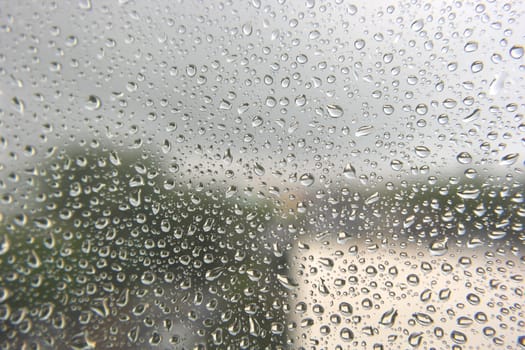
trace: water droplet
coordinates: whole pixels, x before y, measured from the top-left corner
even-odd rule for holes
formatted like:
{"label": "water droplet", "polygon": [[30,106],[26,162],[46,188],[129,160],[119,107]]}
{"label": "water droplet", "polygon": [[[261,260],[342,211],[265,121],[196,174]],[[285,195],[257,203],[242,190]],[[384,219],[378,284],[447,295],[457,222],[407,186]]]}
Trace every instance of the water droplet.
{"label": "water droplet", "polygon": [[366,44],[366,42],[362,39],[357,39],[354,43],[354,47],[358,50],[360,50],[364,48]]}
{"label": "water droplet", "polygon": [[250,23],[246,23],[242,25],[242,31],[245,36],[250,36],[252,34],[253,30],[252,24]]}
{"label": "water droplet", "polygon": [[470,153],[466,152],[460,152],[457,156],[456,158],[459,163],[462,164],[470,164],[472,161],[472,157]]}
{"label": "water droplet", "polygon": [[379,322],[380,324],[385,326],[388,327],[392,327],[394,324],[398,314],[397,310],[396,310],[393,308],[388,311],[387,311],[381,316],[381,320]]}
{"label": "water droplet", "polygon": [[403,162],[399,160],[395,159],[393,160],[392,160],[390,164],[392,169],[395,171],[400,171],[403,167]]}
{"label": "water droplet", "polygon": [[513,46],[509,51],[511,57],[515,59],[520,59],[523,57],[524,53],[524,48],[521,46]]}
{"label": "water droplet", "polygon": [[95,95],[90,95],[87,100],[85,107],[87,109],[91,111],[97,110],[100,109],[102,104],[100,98]]}
{"label": "water droplet", "polygon": [[295,104],[300,107],[304,106],[306,104],[307,100],[305,95],[303,94],[304,95],[300,95],[295,98]]}
{"label": "water droplet", "polygon": [[416,155],[421,158],[425,158],[429,156],[431,152],[429,148],[425,146],[421,145],[419,145],[414,148]]}
{"label": "water droplet", "polygon": [[255,161],[254,168],[254,173],[258,176],[263,176],[265,173],[265,168],[260,164],[256,162]]}
{"label": "water droplet", "polygon": [[386,115],[392,115],[394,112],[394,107],[391,105],[384,105],[383,107],[383,111],[385,114]]}
{"label": "water droplet", "polygon": [[474,61],[471,65],[471,69],[472,73],[478,73],[482,71],[484,67],[484,66],[483,62],[479,61]]}
{"label": "water droplet", "polygon": [[14,107],[14,108],[18,113],[23,114],[25,110],[25,103],[20,99],[16,97],[13,97],[11,101]]}
{"label": "water droplet", "polygon": [[304,173],[306,174],[301,175],[299,179],[300,182],[303,186],[308,187],[312,185],[314,183],[315,179],[313,175],[309,173]]}
{"label": "water droplet", "polygon": [[354,333],[348,328],[345,327],[341,329],[340,334],[341,339],[345,341],[350,341],[354,339]]}
{"label": "water droplet", "polygon": [[328,115],[333,118],[339,118],[343,116],[344,112],[344,111],[339,105],[329,104],[325,107],[327,108]]}
{"label": "water droplet", "polygon": [[463,333],[456,330],[453,330],[450,336],[454,343],[459,344],[465,344],[467,341],[467,336]]}
{"label": "water droplet", "polygon": [[219,105],[219,109],[222,110],[231,110],[232,107],[231,102],[228,101],[224,99],[222,99]]}
{"label": "water droplet", "polygon": [[502,165],[506,166],[515,164],[519,157],[519,153],[509,153],[501,158],[500,163]]}
{"label": "water droplet", "polygon": [[186,73],[188,77],[194,77],[196,75],[197,71],[197,67],[195,65],[191,64],[186,67]]}
{"label": "water droplet", "polygon": [[422,342],[423,334],[422,332],[414,332],[409,335],[408,342],[410,346],[414,347],[418,347],[420,346]]}
{"label": "water droplet", "polygon": [[446,237],[444,238],[435,240],[430,244],[429,248],[431,255],[436,256],[441,256],[447,253],[448,252],[448,248],[447,243],[448,239]]}
{"label": "water droplet", "polygon": [[348,179],[355,179],[356,177],[356,171],[352,164],[348,163],[347,163],[343,170],[343,175]]}
{"label": "water droplet", "polygon": [[476,51],[478,48],[478,43],[473,41],[469,41],[471,42],[467,42],[464,47],[465,52],[466,52],[470,53]]}
{"label": "water droplet", "polygon": [[412,31],[413,30],[417,32],[418,32],[422,30],[424,26],[424,23],[422,19],[419,19],[415,21],[411,24]]}
{"label": "water droplet", "polygon": [[304,54],[299,54],[296,58],[297,63],[302,64],[306,64],[308,61],[308,57]]}
{"label": "water droplet", "polygon": [[415,319],[420,325],[427,326],[431,325],[433,323],[433,319],[428,314],[420,312],[416,312],[418,313],[414,313],[413,316]]}
{"label": "water droplet", "polygon": [[418,115],[423,115],[427,114],[428,110],[428,106],[425,104],[422,103],[417,105],[415,110]]}

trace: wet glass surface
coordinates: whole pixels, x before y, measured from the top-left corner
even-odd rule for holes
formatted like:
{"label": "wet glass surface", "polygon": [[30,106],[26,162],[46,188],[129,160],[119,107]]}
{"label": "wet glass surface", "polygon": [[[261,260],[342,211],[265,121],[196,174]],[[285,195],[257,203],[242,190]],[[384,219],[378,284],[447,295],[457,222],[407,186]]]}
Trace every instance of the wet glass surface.
{"label": "wet glass surface", "polygon": [[55,1],[1,1],[0,6],[0,349],[436,349],[525,349],[524,292],[524,134],[524,5],[518,1],[290,1]]}

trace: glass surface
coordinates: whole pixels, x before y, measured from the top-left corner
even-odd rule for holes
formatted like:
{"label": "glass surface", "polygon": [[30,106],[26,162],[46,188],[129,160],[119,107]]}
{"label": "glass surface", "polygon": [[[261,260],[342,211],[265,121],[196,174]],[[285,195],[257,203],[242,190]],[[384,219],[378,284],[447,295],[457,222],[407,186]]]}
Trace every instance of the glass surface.
{"label": "glass surface", "polygon": [[0,349],[525,349],[524,285],[525,163],[524,76],[525,5],[519,1],[376,1],[318,0],[182,1],[96,0],[60,1],[0,0]]}

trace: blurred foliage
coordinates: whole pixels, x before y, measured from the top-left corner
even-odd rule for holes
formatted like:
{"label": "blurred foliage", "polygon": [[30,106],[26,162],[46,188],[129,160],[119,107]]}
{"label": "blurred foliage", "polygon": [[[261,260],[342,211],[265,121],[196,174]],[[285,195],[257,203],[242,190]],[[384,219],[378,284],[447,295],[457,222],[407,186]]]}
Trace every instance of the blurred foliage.
{"label": "blurred foliage", "polygon": [[[275,208],[271,202],[259,199],[249,200],[236,194],[236,188],[225,189],[212,183],[194,183],[163,170],[152,158],[129,151],[68,149],[57,155],[53,161],[40,164],[33,170],[32,185],[19,214],[4,218],[1,228],[3,240],[0,272],[3,295],[1,327],[4,339],[13,337],[17,330],[19,339],[23,339],[20,325],[12,321],[14,312],[28,313],[45,335],[49,328],[60,329],[64,347],[76,342],[78,347],[89,346],[88,337],[81,341],[74,335],[88,328],[92,338],[105,339],[111,344],[111,327],[117,327],[120,333],[127,332],[128,337],[114,336],[118,348],[134,348],[136,341],[164,342],[158,333],[171,334],[170,344],[191,344],[195,342],[211,345],[231,344],[236,347],[242,342],[258,349],[285,342],[285,333],[283,308],[280,301],[284,293],[274,271],[284,270],[284,255],[270,250],[271,244],[262,233],[267,231]],[[119,325],[125,315],[143,315],[136,307],[143,304],[159,310],[146,312],[166,321],[166,329],[144,330],[142,317],[133,317]]]}

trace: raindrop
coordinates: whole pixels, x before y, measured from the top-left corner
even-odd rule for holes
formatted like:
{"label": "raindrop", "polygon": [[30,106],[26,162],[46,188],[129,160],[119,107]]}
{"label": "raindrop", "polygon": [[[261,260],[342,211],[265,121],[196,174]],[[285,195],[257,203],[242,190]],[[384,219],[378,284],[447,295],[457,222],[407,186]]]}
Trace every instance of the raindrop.
{"label": "raindrop", "polygon": [[393,160],[392,160],[390,164],[392,169],[395,171],[400,171],[403,167],[403,162],[399,160],[395,159]]}
{"label": "raindrop", "polygon": [[521,46],[513,46],[509,51],[511,57],[515,59],[521,59],[523,56],[524,52],[524,48]]}
{"label": "raindrop", "polygon": [[347,163],[344,168],[343,171],[343,175],[348,179],[355,179],[356,177],[355,169],[352,164],[348,163]]}
{"label": "raindrop", "polygon": [[100,98],[94,95],[90,95],[87,100],[85,107],[87,109],[91,111],[94,111],[100,109],[102,104]]}
{"label": "raindrop", "polygon": [[456,157],[458,163],[463,164],[470,164],[472,161],[472,156],[467,152],[460,152]]}
{"label": "raindrop", "polygon": [[343,327],[340,332],[340,336],[343,341],[350,341],[354,339],[354,334],[349,328]]}
{"label": "raindrop", "polygon": [[502,157],[500,161],[500,164],[506,166],[515,164],[519,157],[519,153],[509,153]]}
{"label": "raindrop", "polygon": [[385,326],[388,327],[392,327],[394,324],[398,314],[396,309],[395,311],[393,308],[388,311],[387,311],[381,316],[381,320],[379,322],[380,324]]}
{"label": "raindrop", "polygon": [[412,31],[413,30],[417,32],[418,32],[422,30],[424,26],[424,23],[422,19],[419,19],[415,21],[411,24]]}
{"label": "raindrop", "polygon": [[394,112],[394,107],[391,105],[384,105],[383,107],[383,111],[385,114],[386,115],[392,115]]}
{"label": "raindrop", "polygon": [[339,118],[343,116],[344,112],[342,108],[339,105],[329,104],[325,107],[327,108],[328,115],[333,118]]}
{"label": "raindrop", "polygon": [[197,71],[197,67],[195,65],[191,64],[187,66],[186,67],[186,73],[188,77],[194,77],[196,75]]}
{"label": "raindrop", "polygon": [[431,152],[429,148],[425,146],[421,145],[420,146],[416,146],[414,149],[417,156],[421,158],[425,158],[429,156]]}
{"label": "raindrop", "polygon": [[465,52],[472,53],[470,52],[475,52],[478,48],[478,43],[473,41],[469,41],[471,42],[467,42],[464,47]]}
{"label": "raindrop", "polygon": [[256,162],[255,161],[254,168],[254,173],[258,176],[263,176],[265,173],[265,168],[260,164]]}
{"label": "raindrop", "polygon": [[315,179],[313,175],[309,173],[304,173],[306,174],[301,175],[299,179],[300,182],[303,186],[308,187],[312,185],[314,183]]}
{"label": "raindrop", "polygon": [[484,67],[484,66],[483,62],[479,61],[474,61],[471,65],[471,69],[472,73],[478,73],[482,71]]}
{"label": "raindrop", "polygon": [[408,340],[409,345],[413,347],[418,347],[420,346],[422,342],[423,334],[422,332],[414,332],[409,335]]}
{"label": "raindrop", "polygon": [[358,50],[360,50],[364,48],[366,44],[366,43],[363,39],[359,39],[354,42],[354,47]]}

